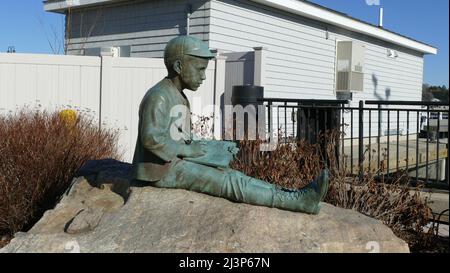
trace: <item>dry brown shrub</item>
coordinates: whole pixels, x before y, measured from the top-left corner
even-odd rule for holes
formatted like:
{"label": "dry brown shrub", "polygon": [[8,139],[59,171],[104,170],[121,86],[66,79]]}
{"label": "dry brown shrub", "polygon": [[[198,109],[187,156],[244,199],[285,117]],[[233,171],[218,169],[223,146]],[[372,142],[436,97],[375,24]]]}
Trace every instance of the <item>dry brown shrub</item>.
{"label": "dry brown shrub", "polygon": [[121,159],[116,145],[118,135],[116,131],[108,131],[100,128],[90,119],[83,116],[78,116],[72,125],[61,119],[57,112],[33,111],[25,109],[6,116],[0,116],[0,235],[4,234],[11,235],[18,231],[23,230],[35,223],[47,209],[52,209],[60,197],[70,184],[72,179],[79,168],[88,160],[95,159],[110,158]]}
{"label": "dry brown shrub", "polygon": [[419,188],[410,186],[408,177],[402,174],[395,176],[388,181],[378,181],[375,176],[375,171],[365,170],[362,179],[350,174],[346,168],[347,159],[345,155],[338,158],[337,153],[341,133],[337,131],[328,131],[320,135],[318,144],[309,144],[302,140],[294,140],[291,145],[278,145],[273,152],[259,152],[262,141],[240,141],[240,150],[235,161],[231,162],[231,167],[246,174],[269,182],[278,185],[290,188],[301,188],[313,180],[325,165],[330,171],[330,185],[325,201],[338,207],[355,210],[370,217],[380,220],[395,232],[400,237],[407,241],[412,249],[420,245],[426,245],[431,237],[423,232],[423,227],[428,223],[431,216],[431,211],[426,201],[421,198],[417,192]]}
{"label": "dry brown shrub", "polygon": [[295,141],[291,141],[288,143],[279,143],[274,151],[259,151],[263,140],[243,140],[239,142],[240,150],[235,160],[230,163],[230,167],[240,171],[247,175],[263,180],[268,181],[284,188],[297,189],[305,186],[317,177],[323,167],[320,155],[318,144],[312,145],[303,140]]}

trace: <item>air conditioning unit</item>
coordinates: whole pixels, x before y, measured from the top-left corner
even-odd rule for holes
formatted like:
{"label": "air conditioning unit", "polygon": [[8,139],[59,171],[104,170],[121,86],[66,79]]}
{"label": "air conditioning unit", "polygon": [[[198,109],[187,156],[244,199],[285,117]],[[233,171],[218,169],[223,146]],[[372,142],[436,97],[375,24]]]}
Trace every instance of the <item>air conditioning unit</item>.
{"label": "air conditioning unit", "polygon": [[337,45],[336,66],[336,92],[362,92],[364,85],[364,60],[365,48],[362,44],[352,41],[338,41],[336,47]]}

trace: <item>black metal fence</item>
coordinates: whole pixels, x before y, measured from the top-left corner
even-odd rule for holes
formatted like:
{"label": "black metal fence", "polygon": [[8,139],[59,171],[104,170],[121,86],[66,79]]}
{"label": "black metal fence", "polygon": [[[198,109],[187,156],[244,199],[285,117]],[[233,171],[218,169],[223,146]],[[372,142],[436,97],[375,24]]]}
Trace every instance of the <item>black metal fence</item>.
{"label": "black metal fence", "polygon": [[435,186],[448,189],[449,182],[448,167],[448,119],[449,109],[447,103],[435,102],[397,101],[362,101],[356,106],[345,100],[309,100],[264,98],[260,100],[265,106],[266,131],[272,132],[280,130],[283,134],[277,137],[283,141],[288,141],[293,138],[302,138],[312,143],[316,142],[320,133],[326,130],[338,129],[343,132],[338,149],[340,157],[346,157],[350,174],[362,175],[364,170],[374,170],[378,175],[388,179],[395,173],[407,171],[413,181],[422,182]]}

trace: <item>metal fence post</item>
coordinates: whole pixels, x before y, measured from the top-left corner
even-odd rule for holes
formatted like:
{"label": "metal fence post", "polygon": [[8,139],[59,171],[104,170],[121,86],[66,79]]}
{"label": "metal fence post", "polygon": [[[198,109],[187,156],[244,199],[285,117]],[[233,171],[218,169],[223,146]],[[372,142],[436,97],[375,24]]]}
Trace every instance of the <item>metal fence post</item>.
{"label": "metal fence post", "polygon": [[358,150],[359,154],[358,158],[359,172],[359,178],[361,182],[363,178],[364,168],[363,164],[364,162],[364,142],[363,144],[364,138],[363,140],[364,134],[364,124],[363,126],[364,120],[363,116],[364,108],[364,101],[360,99],[359,104],[359,127]]}

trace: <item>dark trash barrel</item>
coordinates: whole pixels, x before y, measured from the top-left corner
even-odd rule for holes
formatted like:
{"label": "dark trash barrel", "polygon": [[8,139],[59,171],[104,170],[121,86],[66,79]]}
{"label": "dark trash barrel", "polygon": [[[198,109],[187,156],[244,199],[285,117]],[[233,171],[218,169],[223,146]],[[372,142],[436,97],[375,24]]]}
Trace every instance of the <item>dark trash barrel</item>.
{"label": "dark trash barrel", "polygon": [[[265,123],[265,111],[258,111],[259,106],[263,106],[264,104],[262,100],[264,97],[264,88],[261,86],[246,85],[242,86],[233,86],[231,101],[233,107],[240,105],[244,108],[250,105],[254,105],[254,108],[248,107],[245,112],[244,116],[238,115],[240,113],[234,113],[233,118],[233,140],[241,140],[244,136],[250,139],[256,139],[260,134],[264,133]],[[252,122],[249,129],[249,118]],[[260,120],[259,127],[258,124],[258,120]],[[243,127],[243,133],[242,130],[242,125]]]}
{"label": "dark trash barrel", "polygon": [[[341,125],[341,114],[340,105],[332,103],[319,103],[317,104],[309,102],[311,103],[302,103],[297,113],[297,138],[306,140],[312,144],[319,142],[319,134],[328,131],[339,130]],[[316,108],[315,105],[320,106]]]}
{"label": "dark trash barrel", "polygon": [[263,99],[264,97],[264,88],[260,86],[249,85],[245,85],[243,86],[233,86],[232,93],[231,101],[233,106],[240,104],[244,107],[250,104],[257,105],[262,105],[263,103],[262,101],[258,101],[259,99]]}
{"label": "dark trash barrel", "polygon": [[[303,139],[312,144],[319,143],[322,153],[327,157],[327,143],[318,136],[322,133],[341,130],[341,110],[342,106],[340,103],[326,102],[303,102],[300,106],[297,115],[297,139]],[[334,155],[339,165],[340,160],[340,154],[341,144],[338,140],[334,149]],[[330,165],[329,159],[327,158],[327,165]],[[321,107],[314,107],[319,106]]]}

